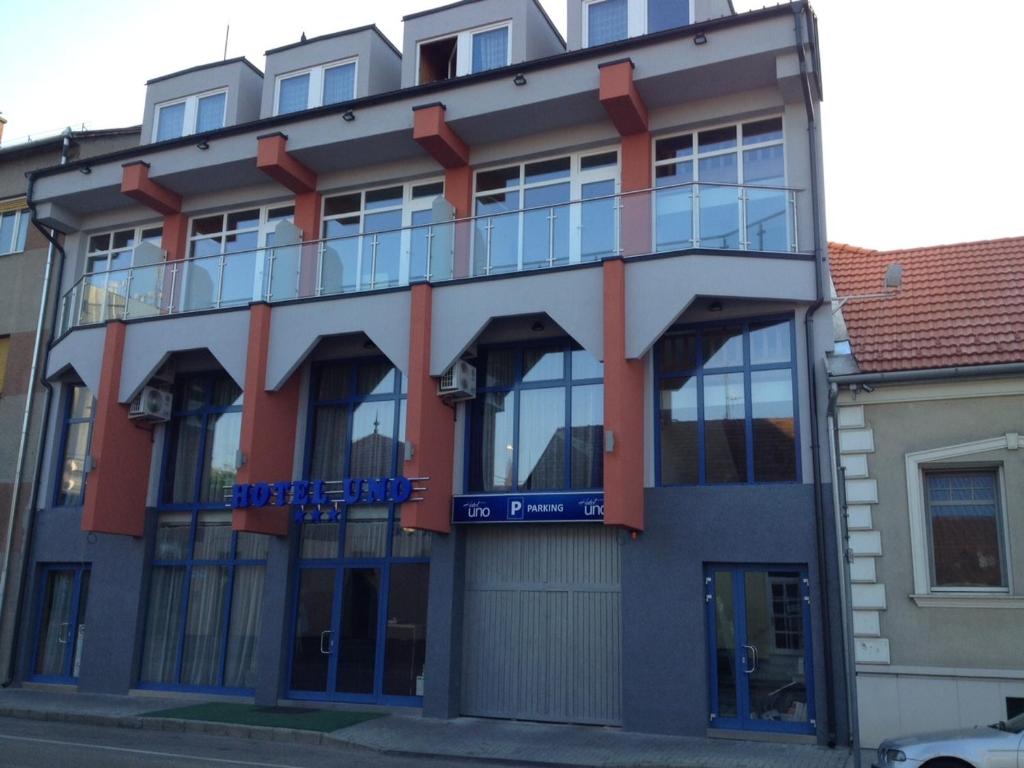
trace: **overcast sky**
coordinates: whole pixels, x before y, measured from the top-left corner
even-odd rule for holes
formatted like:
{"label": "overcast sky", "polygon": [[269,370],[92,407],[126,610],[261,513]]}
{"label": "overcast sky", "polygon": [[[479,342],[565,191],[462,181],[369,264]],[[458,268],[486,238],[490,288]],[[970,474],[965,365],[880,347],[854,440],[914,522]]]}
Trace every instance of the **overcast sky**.
{"label": "overcast sky", "polygon": [[[829,239],[877,248],[893,248],[1024,235],[1024,136],[1024,54],[1024,2],[1016,0],[819,0],[813,3],[820,22],[825,98],[822,110]],[[252,0],[115,0],[11,2],[5,7],[0,32],[0,111],[7,119],[4,146],[27,137],[59,132],[64,126],[99,128],[138,124],[142,118],[145,80],[223,57],[226,25],[231,25],[227,56],[244,55],[262,70],[264,50],[299,40],[373,22],[401,49],[401,16],[445,3],[441,0],[377,0],[370,2],[299,0],[272,3]],[[565,33],[566,0],[541,0],[556,25]],[[763,0],[733,0],[738,12],[763,6]],[[1010,138],[996,140],[1004,129]]]}

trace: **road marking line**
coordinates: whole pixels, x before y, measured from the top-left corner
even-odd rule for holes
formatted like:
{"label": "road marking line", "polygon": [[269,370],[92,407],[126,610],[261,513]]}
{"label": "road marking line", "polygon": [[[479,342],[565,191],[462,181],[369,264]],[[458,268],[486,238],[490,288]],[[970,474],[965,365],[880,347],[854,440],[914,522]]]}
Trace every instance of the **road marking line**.
{"label": "road marking line", "polygon": [[246,761],[207,757],[184,754],[124,748],[102,745],[47,739],[14,736],[0,733],[0,739],[5,739],[38,743],[79,747],[167,758],[179,758],[223,764],[253,766],[260,768],[300,768],[302,767],[273,763],[251,762]]}

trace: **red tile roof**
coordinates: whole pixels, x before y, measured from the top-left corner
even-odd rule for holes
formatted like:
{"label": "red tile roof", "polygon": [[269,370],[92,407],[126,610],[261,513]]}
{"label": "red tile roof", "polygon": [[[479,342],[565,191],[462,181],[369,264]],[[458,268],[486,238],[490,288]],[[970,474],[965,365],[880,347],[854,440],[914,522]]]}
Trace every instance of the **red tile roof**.
{"label": "red tile roof", "polygon": [[882,292],[886,266],[896,262],[903,266],[902,286],[891,299],[846,301],[842,309],[855,359],[862,371],[871,372],[982,365],[1024,361],[1024,237],[880,252],[839,243],[829,244],[830,265],[838,297]]}

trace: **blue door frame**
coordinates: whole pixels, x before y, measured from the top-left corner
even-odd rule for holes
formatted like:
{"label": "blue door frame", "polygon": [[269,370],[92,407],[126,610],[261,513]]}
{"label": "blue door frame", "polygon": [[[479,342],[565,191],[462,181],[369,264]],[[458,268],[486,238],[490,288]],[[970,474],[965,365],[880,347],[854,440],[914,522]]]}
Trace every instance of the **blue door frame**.
{"label": "blue door frame", "polygon": [[[48,564],[41,567],[39,583],[36,597],[30,679],[37,682],[72,684],[77,683],[74,666],[78,637],[84,622],[83,605],[87,596],[88,586],[85,576],[91,569],[91,564]],[[60,674],[40,674],[36,672],[37,668],[44,621],[48,613],[48,606],[44,605],[48,584],[52,575],[61,572],[71,572],[72,576],[72,593],[66,621],[60,623],[58,642],[64,646]]]}
{"label": "blue door frame", "polygon": [[[747,564],[749,565],[712,565],[705,568],[705,586],[710,706],[710,725],[714,728],[786,733],[814,734],[816,729],[810,601],[807,571],[804,566]],[[745,575],[752,572],[765,573],[778,571],[798,575],[802,610],[802,629],[804,680],[807,702],[807,721],[791,721],[751,718],[751,695],[748,662],[752,660],[747,648],[751,647],[748,641],[747,600]],[[729,662],[734,670],[736,697],[735,715],[722,715],[719,698],[719,644],[716,608],[718,598],[715,579],[716,573],[728,573],[732,575],[733,652]]]}

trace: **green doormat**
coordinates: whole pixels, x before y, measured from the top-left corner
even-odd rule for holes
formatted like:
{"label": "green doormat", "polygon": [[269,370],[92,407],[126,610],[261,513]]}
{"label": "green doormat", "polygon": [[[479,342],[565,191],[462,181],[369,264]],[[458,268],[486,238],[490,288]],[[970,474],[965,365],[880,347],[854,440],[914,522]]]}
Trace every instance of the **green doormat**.
{"label": "green doormat", "polygon": [[265,707],[235,703],[207,703],[196,705],[144,713],[143,717],[156,717],[269,727],[278,727],[323,732],[329,732],[385,716],[377,713],[353,711],[309,709],[294,707]]}

